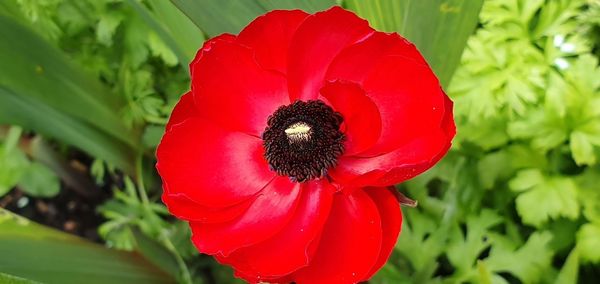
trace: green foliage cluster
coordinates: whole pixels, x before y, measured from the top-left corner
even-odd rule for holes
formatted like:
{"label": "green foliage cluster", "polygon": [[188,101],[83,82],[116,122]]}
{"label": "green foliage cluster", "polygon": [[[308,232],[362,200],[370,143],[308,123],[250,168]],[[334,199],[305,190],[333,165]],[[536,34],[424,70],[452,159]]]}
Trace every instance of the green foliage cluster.
{"label": "green foliage cluster", "polygon": [[591,283],[598,277],[600,260],[600,135],[600,68],[592,50],[598,41],[589,35],[598,28],[598,2],[578,0],[490,0],[485,2],[480,16],[481,26],[469,40],[459,68],[447,91],[454,100],[458,135],[451,152],[439,165],[422,176],[399,187],[419,202],[419,208],[404,210],[406,221],[395,254],[382,273],[377,276],[377,283]]}
{"label": "green foliage cluster", "polygon": [[[127,169],[110,156],[95,153],[85,144],[75,145],[96,155],[90,166],[90,171],[99,187],[106,181],[121,179],[123,170],[136,179],[135,185],[130,177],[124,177],[123,188],[111,188],[114,197],[96,209],[107,220],[97,231],[106,241],[107,246],[121,250],[138,251],[156,265],[169,273],[171,278],[185,282],[202,283],[204,275],[193,275],[213,265],[217,271],[220,267],[200,256],[189,241],[191,233],[184,222],[174,222],[160,201],[160,181],[151,174],[154,152],[168,117],[178,99],[189,87],[187,65],[205,38],[203,33],[169,2],[149,0],[143,2],[123,0],[43,0],[39,1],[9,0],[0,2],[0,16],[15,22],[33,32],[32,37],[40,37],[50,49],[60,50],[79,73],[88,75],[105,88],[106,92],[118,102],[110,111],[124,126],[123,136],[134,134],[134,158],[126,157],[132,168]],[[22,131],[21,127],[13,126],[0,130],[0,198],[15,186],[30,196],[48,198],[58,194],[60,187],[59,177],[46,165],[36,160],[22,144],[39,135]],[[169,29],[169,23],[178,29],[186,29],[196,37],[178,37],[177,48],[172,48],[161,34]],[[13,87],[14,83],[1,76],[0,87]],[[57,148],[59,156],[68,154],[69,148],[61,146]],[[62,283],[70,278],[64,276],[46,279]],[[196,263],[196,267],[188,268],[183,259]],[[230,278],[229,273],[216,271],[215,275]],[[107,272],[107,277],[98,279],[114,283]],[[20,276],[36,279],[36,273]],[[77,262],[73,262],[72,270],[78,270]],[[10,230],[0,223],[0,230]],[[51,128],[61,121],[52,121]],[[139,276],[132,272],[131,280]],[[137,280],[145,281],[142,274]],[[0,272],[5,269],[0,263]],[[96,272],[102,268],[92,268]]]}
{"label": "green foliage cluster", "polygon": [[59,192],[60,188],[59,180],[52,170],[40,162],[29,160],[26,155],[18,146],[19,140],[21,138],[22,130],[19,126],[12,126],[4,135],[0,134],[0,164],[4,166],[0,171],[0,196],[4,195],[14,187],[18,185],[23,191],[29,195],[39,197],[51,197],[55,195]]}
{"label": "green foliage cluster", "polygon": [[[137,252],[181,283],[236,283],[230,270],[201,255],[191,246],[187,224],[174,220],[160,201],[160,181],[152,169],[154,151],[174,103],[189,87],[188,62],[205,39],[223,32],[237,32],[253,18],[273,8],[297,8],[313,12],[338,3],[357,12],[380,30],[401,32],[420,47],[454,101],[458,134],[451,152],[435,168],[397,188],[420,203],[417,208],[404,208],[404,224],[398,244],[388,264],[370,281],[374,283],[590,283],[600,274],[600,71],[600,0],[484,0],[477,31],[469,38],[459,65],[459,59],[467,39],[476,24],[482,1],[442,0],[301,1],[237,0],[4,0],[0,2],[0,36],[23,34],[14,40],[24,47],[35,43],[37,53],[15,49],[11,42],[0,42],[0,60],[24,57],[5,68],[16,74],[34,74],[22,79],[0,70],[0,122],[24,126],[0,127],[0,197],[16,186],[32,197],[52,197],[60,191],[60,180],[69,175],[59,158],[73,152],[72,146],[93,156],[88,169],[99,187],[109,180],[113,197],[96,209],[106,220],[97,230],[109,248]],[[0,281],[29,282],[18,277],[35,279],[35,273],[7,275],[0,261]],[[29,147],[45,135],[55,147]],[[0,222],[0,237],[14,225]],[[147,279],[144,273],[131,272],[130,279]],[[97,252],[104,255],[110,263],[110,252]],[[149,263],[139,263],[133,266],[148,267]],[[75,255],[88,252],[72,250]]]}

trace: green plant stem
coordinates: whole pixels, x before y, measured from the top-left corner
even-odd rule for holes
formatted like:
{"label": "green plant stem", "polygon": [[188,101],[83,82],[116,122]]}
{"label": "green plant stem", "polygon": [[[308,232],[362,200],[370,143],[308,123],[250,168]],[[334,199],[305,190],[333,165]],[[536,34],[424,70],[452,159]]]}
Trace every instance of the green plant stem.
{"label": "green plant stem", "polygon": [[171,241],[165,234],[161,234],[161,239],[163,244],[175,257],[181,272],[182,278],[183,283],[188,284],[192,284],[191,274],[190,273],[185,262],[181,256],[180,256],[175,247]]}
{"label": "green plant stem", "polygon": [[[154,214],[148,197],[146,191],[143,179],[143,155],[139,153],[136,159],[136,179],[137,187],[144,209],[147,214]],[[183,283],[188,284],[192,284],[191,275],[184,260],[179,254],[170,239],[163,233],[160,234],[160,239],[162,243],[175,257],[182,275],[182,279]]]}
{"label": "green plant stem", "polygon": [[136,160],[136,178],[137,188],[144,207],[147,211],[151,211],[149,199],[147,195],[143,179],[143,166],[142,164],[143,156],[141,153],[137,155]]}

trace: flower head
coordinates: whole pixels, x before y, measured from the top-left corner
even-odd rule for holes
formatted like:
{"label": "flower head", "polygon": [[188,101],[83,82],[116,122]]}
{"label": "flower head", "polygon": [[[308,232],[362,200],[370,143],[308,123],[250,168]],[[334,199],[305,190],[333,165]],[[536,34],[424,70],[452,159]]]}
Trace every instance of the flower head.
{"label": "flower head", "polygon": [[191,64],[192,90],[183,96],[173,111],[157,153],[157,168],[163,180],[163,200],[172,214],[189,222],[193,232],[192,240],[200,252],[212,255],[220,262],[234,268],[236,275],[250,282],[353,283],[369,279],[387,260],[399,235],[402,218],[393,185],[414,177],[434,165],[448,150],[455,132],[451,102],[441,88],[437,79],[414,45],[398,35],[378,32],[351,12],[336,7],[311,15],[298,10],[269,12],[250,23],[238,36],[224,34],[206,42]]}

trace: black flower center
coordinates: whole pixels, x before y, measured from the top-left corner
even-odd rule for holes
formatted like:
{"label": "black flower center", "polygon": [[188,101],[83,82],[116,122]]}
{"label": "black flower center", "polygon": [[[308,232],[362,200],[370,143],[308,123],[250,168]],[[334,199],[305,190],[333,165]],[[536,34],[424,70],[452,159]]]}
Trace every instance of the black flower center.
{"label": "black flower center", "polygon": [[328,169],[336,165],[337,159],[344,151],[343,143],[345,136],[340,130],[340,126],[343,121],[341,114],[337,112],[320,100],[297,101],[289,105],[279,107],[268,119],[266,129],[262,135],[265,152],[265,157],[270,167],[280,175],[289,176],[293,182],[302,182],[326,176]]}

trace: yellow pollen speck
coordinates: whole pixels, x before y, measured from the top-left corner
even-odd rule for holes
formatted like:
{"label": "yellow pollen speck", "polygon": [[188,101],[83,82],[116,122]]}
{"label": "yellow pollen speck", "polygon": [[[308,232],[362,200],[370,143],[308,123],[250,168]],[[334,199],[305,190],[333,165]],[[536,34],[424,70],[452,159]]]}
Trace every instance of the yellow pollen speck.
{"label": "yellow pollen speck", "polygon": [[294,141],[301,140],[306,140],[310,138],[311,132],[311,127],[305,123],[303,122],[298,122],[293,124],[286,129],[285,128],[285,132],[289,139]]}
{"label": "yellow pollen speck", "polygon": [[285,133],[289,135],[298,134],[306,134],[312,129],[307,124],[300,122],[292,125],[288,128],[285,131]]}

